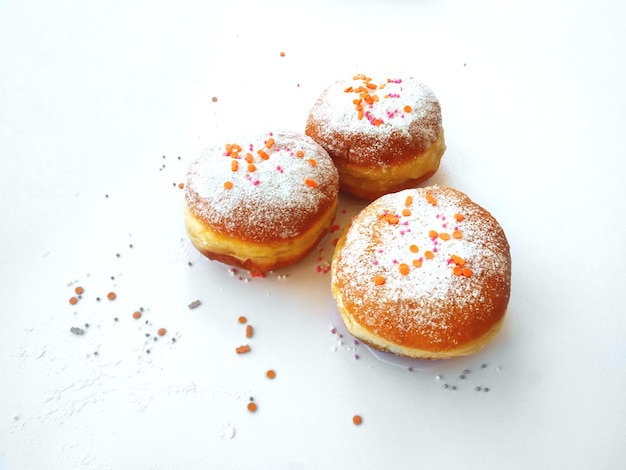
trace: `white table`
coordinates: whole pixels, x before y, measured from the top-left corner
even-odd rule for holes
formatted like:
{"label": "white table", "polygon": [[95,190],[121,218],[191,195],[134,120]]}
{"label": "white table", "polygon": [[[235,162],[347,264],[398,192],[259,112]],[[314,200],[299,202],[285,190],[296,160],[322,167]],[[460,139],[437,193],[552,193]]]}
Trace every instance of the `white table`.
{"label": "white table", "polygon": [[[625,276],[624,151],[626,144],[626,5],[622,2],[458,2],[454,1],[274,2],[261,2],[79,2],[1,2],[0,7],[0,313],[0,468],[4,470],[52,468],[135,469],[502,468],[617,469],[626,467],[626,316],[623,298]],[[513,255],[512,294],[504,329],[494,342],[475,356],[453,361],[405,366],[383,361],[343,332],[324,271],[332,253],[332,234],[302,263],[259,279],[200,257],[184,236],[181,211],[185,167],[208,144],[256,127],[302,130],[310,106],[325,86],[344,75],[378,72],[417,76],[435,91],[442,105],[448,148],[433,182],[457,187],[493,213],[507,232]],[[342,196],[339,225],[361,206]],[[238,316],[245,316],[256,333],[248,340]],[[86,289],[76,305],[68,303],[78,285]],[[248,341],[253,351],[237,356],[234,348]],[[259,408],[255,414],[245,409],[251,396]],[[360,427],[351,422],[355,413],[364,417]],[[274,381],[264,377],[269,368],[277,372]],[[142,319],[131,317],[141,307]]]}

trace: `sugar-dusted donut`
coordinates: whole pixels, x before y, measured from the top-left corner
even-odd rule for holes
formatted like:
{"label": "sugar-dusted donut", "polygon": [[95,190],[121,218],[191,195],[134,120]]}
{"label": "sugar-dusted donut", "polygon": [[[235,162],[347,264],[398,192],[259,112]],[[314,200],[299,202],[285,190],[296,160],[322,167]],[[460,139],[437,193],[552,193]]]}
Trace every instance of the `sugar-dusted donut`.
{"label": "sugar-dusted donut", "polygon": [[409,189],[383,196],[371,203],[357,215],[339,239],[332,262],[332,290],[344,322],[351,333],[362,341],[378,349],[409,357],[435,359],[472,354],[483,347],[500,329],[508,304],[510,293],[511,267],[510,249],[504,231],[492,215],[460,191],[442,186],[431,186],[425,188]]}
{"label": "sugar-dusted donut", "polygon": [[433,92],[426,86],[414,78],[374,78],[359,74],[350,79],[337,81],[324,90],[312,107],[307,120],[305,132],[326,149],[338,168],[341,190],[364,199],[372,200],[384,194],[416,186],[430,177],[436,172],[446,148],[445,144],[440,103]]}
{"label": "sugar-dusted donut", "polygon": [[306,256],[327,232],[335,215],[338,197],[338,173],[327,152],[310,138],[301,133],[286,131],[278,131],[241,139],[207,149],[188,169],[185,191],[184,219],[186,230],[193,245],[208,258],[246,269],[255,274],[262,273],[290,265]]}

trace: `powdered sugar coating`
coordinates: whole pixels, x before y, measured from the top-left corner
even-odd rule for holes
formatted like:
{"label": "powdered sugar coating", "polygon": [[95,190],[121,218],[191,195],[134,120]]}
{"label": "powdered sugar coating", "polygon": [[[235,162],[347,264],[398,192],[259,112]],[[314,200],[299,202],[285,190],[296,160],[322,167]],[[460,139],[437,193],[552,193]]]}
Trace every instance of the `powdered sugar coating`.
{"label": "powdered sugar coating", "polygon": [[[440,104],[433,92],[425,85],[414,78],[375,78],[358,75],[352,78],[335,82],[324,91],[311,109],[307,122],[306,134],[311,136],[327,150],[332,158],[358,165],[378,168],[412,159],[426,150],[438,139],[443,129]],[[369,89],[368,95],[376,97],[372,100],[362,101],[358,103],[365,88]],[[361,117],[357,109],[362,106]]]}
{"label": "powdered sugar coating", "polygon": [[[490,329],[503,315],[509,300],[511,266],[509,246],[502,228],[490,214],[459,191],[441,186],[433,186],[426,188],[412,189],[386,195],[373,202],[357,216],[345,233],[333,260],[332,270],[333,282],[340,294],[343,305],[357,323],[375,334],[400,345],[435,351],[446,350],[475,339]],[[471,270],[467,275],[454,275],[453,270],[458,264],[455,259]],[[401,274],[400,264],[408,264],[408,274]],[[427,193],[437,204],[427,201]],[[433,254],[430,260],[425,253],[429,251]],[[407,197],[412,198],[411,204],[407,204]]]}
{"label": "powdered sugar coating", "polygon": [[338,173],[327,152],[310,138],[300,133],[288,131],[278,131],[240,139],[236,144],[241,150],[228,149],[233,143],[215,146],[205,150],[201,156],[191,164],[188,171],[185,197],[187,205],[193,213],[218,232],[242,239],[261,243],[297,237],[313,225],[320,213],[328,209],[338,197]]}

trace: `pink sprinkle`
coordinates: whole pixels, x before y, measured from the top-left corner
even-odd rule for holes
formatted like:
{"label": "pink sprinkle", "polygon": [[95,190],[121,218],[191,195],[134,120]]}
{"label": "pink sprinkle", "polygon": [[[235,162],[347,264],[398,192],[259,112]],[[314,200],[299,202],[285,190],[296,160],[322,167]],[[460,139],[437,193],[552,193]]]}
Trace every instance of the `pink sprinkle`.
{"label": "pink sprinkle", "polygon": [[321,266],[317,266],[316,270],[318,273],[321,272]]}
{"label": "pink sprinkle", "polygon": [[432,251],[435,253],[438,251],[436,247],[434,247]]}
{"label": "pink sprinkle", "polygon": [[331,327],[330,332],[331,334],[335,334],[336,333],[336,329],[333,327]]}
{"label": "pink sprinkle", "polygon": [[358,345],[359,344],[358,340],[354,339],[353,342],[354,345]]}
{"label": "pink sprinkle", "polygon": [[440,218],[440,214],[436,214],[436,218]]}
{"label": "pink sprinkle", "polygon": [[357,354],[355,354],[354,357],[355,360],[357,360],[361,357]]}
{"label": "pink sprinkle", "polygon": [[256,180],[252,183],[256,186],[258,186],[260,183],[260,181],[258,180]]}
{"label": "pink sprinkle", "polygon": [[397,264],[399,262],[395,259],[391,262],[393,262],[393,264]]}
{"label": "pink sprinkle", "polygon": [[375,265],[378,265],[378,260],[374,260],[371,262]]}

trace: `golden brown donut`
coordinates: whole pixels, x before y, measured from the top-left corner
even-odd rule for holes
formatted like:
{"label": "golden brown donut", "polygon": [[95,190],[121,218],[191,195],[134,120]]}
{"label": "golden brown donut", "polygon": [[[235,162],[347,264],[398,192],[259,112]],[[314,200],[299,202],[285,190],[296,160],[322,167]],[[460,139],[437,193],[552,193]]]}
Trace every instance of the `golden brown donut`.
{"label": "golden brown donut", "polygon": [[446,148],[445,144],[440,104],[433,92],[415,78],[373,78],[360,74],[346,80],[338,81],[328,87],[320,96],[311,109],[307,120],[305,132],[326,149],[338,168],[341,190],[363,199],[372,200],[384,194],[416,186],[430,177],[436,172]]}
{"label": "golden brown donut", "polygon": [[332,262],[332,291],[346,327],[355,337],[377,349],[415,358],[439,359],[471,354],[482,348],[499,330],[507,308],[510,294],[511,262],[509,245],[504,232],[493,216],[460,191],[444,186],[432,186],[424,188],[409,189],[383,196],[371,203],[356,216],[340,237]]}
{"label": "golden brown donut", "polygon": [[305,134],[288,131],[279,131],[241,139],[237,142],[216,146],[206,150],[188,169],[185,196],[184,218],[186,230],[193,245],[208,258],[249,270],[253,274],[263,273],[293,264],[306,256],[326,234],[335,216],[338,198],[338,174],[327,152]]}

